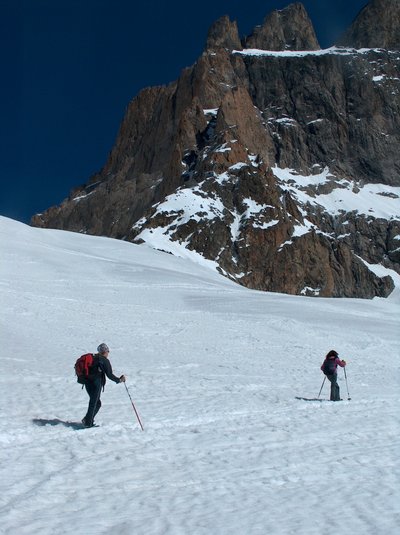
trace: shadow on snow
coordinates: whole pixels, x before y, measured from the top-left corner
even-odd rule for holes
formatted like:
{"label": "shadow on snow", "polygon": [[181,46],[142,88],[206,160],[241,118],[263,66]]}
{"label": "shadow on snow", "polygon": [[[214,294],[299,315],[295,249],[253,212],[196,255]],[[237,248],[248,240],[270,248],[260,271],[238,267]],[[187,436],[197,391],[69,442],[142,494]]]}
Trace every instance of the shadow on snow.
{"label": "shadow on snow", "polygon": [[326,401],[328,400],[317,398],[312,398],[300,397],[296,397],[294,398],[298,400],[309,401],[316,401],[321,402]]}
{"label": "shadow on snow", "polygon": [[33,424],[34,424],[38,426],[44,426],[48,425],[53,426],[62,426],[74,429],[81,429],[84,427],[82,423],[78,422],[64,421],[57,418],[52,419],[48,419],[36,418],[32,420]]}

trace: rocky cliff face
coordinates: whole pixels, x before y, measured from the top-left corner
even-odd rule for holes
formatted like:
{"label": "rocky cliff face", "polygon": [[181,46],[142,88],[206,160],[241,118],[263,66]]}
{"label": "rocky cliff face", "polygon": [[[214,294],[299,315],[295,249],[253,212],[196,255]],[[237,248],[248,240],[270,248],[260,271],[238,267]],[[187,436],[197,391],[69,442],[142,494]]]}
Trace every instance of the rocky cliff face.
{"label": "rocky cliff face", "polygon": [[[211,27],[202,56],[171,85],[143,90],[130,104],[111,155],[103,170],[61,204],[33,218],[33,224],[126,239],[178,254],[208,259],[225,275],[246,286],[257,289],[307,295],[363,297],[386,296],[394,289],[390,271],[400,273],[400,188],[398,154],[400,131],[400,68],[398,29],[400,21],[399,3],[390,0],[390,24],[386,19],[386,11],[378,8],[383,0],[374,0],[360,14],[342,41],[354,47],[363,42],[362,48],[334,48],[321,51],[304,7],[299,3],[271,14],[249,37],[240,41],[236,24],[224,16]],[[375,17],[375,31],[365,22]]]}
{"label": "rocky cliff face", "polygon": [[392,50],[398,50],[400,46],[399,7],[399,0],[372,0],[360,13],[354,22],[339,42],[341,46],[349,46],[357,48],[382,48]]}

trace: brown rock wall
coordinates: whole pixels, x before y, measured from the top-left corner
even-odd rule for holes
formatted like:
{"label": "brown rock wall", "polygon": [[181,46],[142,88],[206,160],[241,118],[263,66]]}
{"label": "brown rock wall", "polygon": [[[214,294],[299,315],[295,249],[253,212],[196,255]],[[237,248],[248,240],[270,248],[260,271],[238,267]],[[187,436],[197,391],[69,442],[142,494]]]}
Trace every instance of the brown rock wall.
{"label": "brown rock wall", "polygon": [[[163,230],[168,250],[168,240],[182,243],[218,264],[222,273],[250,288],[306,295],[360,297],[387,296],[394,287],[391,278],[375,276],[366,264],[380,264],[400,273],[400,222],[394,217],[386,219],[362,215],[355,211],[332,214],[315,204],[304,202],[291,188],[290,182],[283,183],[272,174],[274,167],[292,169],[305,176],[318,174],[325,168],[337,177],[298,189],[310,197],[334,192],[336,188],[362,188],[363,184],[378,183],[387,187],[388,200],[397,198],[393,186],[400,186],[398,155],[400,136],[400,60],[397,54],[386,50],[356,51],[345,50],[327,53],[248,55],[242,53],[236,24],[223,16],[209,31],[205,51],[193,66],[183,70],[179,80],[167,86],[144,89],[129,105],[115,144],[103,169],[82,186],[75,189],[63,203],[33,218],[34,225],[140,241],[142,229]],[[256,47],[266,50],[318,51],[319,45],[302,4],[293,4],[285,10],[275,12],[243,42],[245,48]],[[348,43],[381,43],[395,47],[398,30],[380,9],[382,0],[373,0],[353,25],[347,36]],[[172,194],[200,197],[204,202],[199,212],[190,212],[190,202],[175,213],[163,201]],[[396,20],[397,6],[390,0],[388,13]],[[366,29],[372,17],[380,17],[374,27]]]}

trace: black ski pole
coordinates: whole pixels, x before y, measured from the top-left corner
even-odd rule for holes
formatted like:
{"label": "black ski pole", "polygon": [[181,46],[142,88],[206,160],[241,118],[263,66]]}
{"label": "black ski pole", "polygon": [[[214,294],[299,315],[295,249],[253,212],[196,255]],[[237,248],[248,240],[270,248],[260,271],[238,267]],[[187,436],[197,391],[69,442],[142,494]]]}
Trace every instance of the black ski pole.
{"label": "black ski pole", "polygon": [[143,432],[144,429],[137,411],[133,402],[130,394],[125,382],[124,383],[125,387],[131,402],[133,408],[136,415],[138,421]]}
{"label": "black ski pole", "polygon": [[324,376],[324,378],[323,382],[321,386],[321,388],[319,392],[317,400],[318,398],[319,400],[322,390],[322,389],[324,385],[326,378],[326,376]]}
{"label": "black ski pole", "polygon": [[351,400],[349,393],[348,385],[347,376],[346,369],[345,367],[343,368],[345,377],[347,392],[348,396],[348,400]]}

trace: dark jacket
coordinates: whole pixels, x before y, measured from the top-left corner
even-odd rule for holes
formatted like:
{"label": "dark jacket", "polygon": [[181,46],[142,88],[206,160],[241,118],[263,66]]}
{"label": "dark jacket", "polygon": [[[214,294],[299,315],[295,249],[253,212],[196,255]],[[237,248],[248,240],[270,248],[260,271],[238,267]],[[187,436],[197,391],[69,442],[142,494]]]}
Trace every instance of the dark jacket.
{"label": "dark jacket", "polygon": [[95,354],[93,358],[93,363],[90,369],[89,373],[88,380],[94,380],[101,377],[102,385],[104,386],[106,382],[106,376],[111,380],[116,383],[120,383],[120,378],[116,377],[113,373],[111,364],[109,360],[105,357],[99,354]]}
{"label": "dark jacket", "polygon": [[331,356],[329,357],[327,356],[324,361],[321,367],[321,369],[325,375],[333,375],[337,373],[337,366],[344,367],[345,367],[346,363],[347,362],[343,361],[336,356]]}

